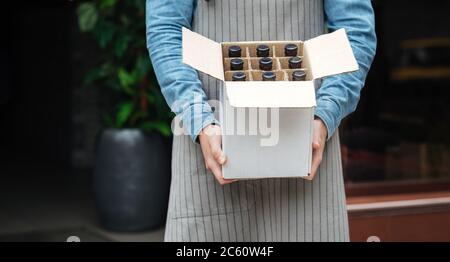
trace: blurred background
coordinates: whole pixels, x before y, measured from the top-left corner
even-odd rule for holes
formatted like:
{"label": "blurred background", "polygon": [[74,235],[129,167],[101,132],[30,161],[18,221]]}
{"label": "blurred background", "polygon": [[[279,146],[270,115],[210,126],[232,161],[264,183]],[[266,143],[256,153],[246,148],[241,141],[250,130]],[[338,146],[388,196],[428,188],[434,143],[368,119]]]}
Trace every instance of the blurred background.
{"label": "blurred background", "polygon": [[[83,241],[162,241],[165,216],[170,180],[170,162],[171,144],[170,121],[173,116],[160,94],[145,45],[145,0],[62,1],[19,1],[5,5],[0,16],[3,36],[0,42],[0,206],[0,241],[65,241],[70,236],[77,236]],[[377,54],[357,111],[344,120],[340,128],[343,163],[352,241],[380,240],[385,241],[450,241],[450,126],[450,15],[450,2],[443,0],[424,1],[414,0],[374,0],[378,40]]]}

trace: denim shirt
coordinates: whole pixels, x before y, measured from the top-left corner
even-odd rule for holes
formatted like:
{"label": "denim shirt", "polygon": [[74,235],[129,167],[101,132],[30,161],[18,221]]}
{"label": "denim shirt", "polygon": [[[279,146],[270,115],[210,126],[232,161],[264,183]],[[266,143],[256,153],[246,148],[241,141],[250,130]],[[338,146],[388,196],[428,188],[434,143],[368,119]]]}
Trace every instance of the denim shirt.
{"label": "denim shirt", "polygon": [[[171,109],[182,120],[184,128],[191,136],[194,142],[203,128],[212,123],[219,124],[214,115],[200,81],[196,70],[182,62],[182,27],[191,28],[192,17],[196,6],[196,0],[146,0],[146,23],[147,45],[152,63],[163,95]],[[324,78],[321,87],[316,91],[317,104],[315,115],[325,123],[330,138],[344,117],[353,112],[356,108],[365,79],[375,54],[376,42],[374,14],[370,0],[324,0],[324,9],[327,28],[331,32],[341,28],[345,28],[353,51],[360,68],[358,71]]]}

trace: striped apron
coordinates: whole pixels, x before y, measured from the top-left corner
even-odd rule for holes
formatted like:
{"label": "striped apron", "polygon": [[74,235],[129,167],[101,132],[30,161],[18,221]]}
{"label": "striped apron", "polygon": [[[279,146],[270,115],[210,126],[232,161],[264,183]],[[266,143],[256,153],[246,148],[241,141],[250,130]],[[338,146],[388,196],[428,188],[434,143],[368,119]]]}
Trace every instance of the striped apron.
{"label": "striped apron", "polygon": [[[313,182],[297,178],[283,178],[240,181],[221,187],[216,181],[212,173],[206,170],[200,146],[192,142],[189,136],[183,135],[173,137],[172,179],[165,235],[165,241],[349,241],[349,236],[341,160],[339,139],[337,131],[326,144],[322,163]],[[324,19],[323,0],[199,0],[193,19],[193,30],[215,41],[286,40],[305,40],[324,33]],[[221,82],[202,73],[198,73],[209,99],[218,99],[222,88]]]}

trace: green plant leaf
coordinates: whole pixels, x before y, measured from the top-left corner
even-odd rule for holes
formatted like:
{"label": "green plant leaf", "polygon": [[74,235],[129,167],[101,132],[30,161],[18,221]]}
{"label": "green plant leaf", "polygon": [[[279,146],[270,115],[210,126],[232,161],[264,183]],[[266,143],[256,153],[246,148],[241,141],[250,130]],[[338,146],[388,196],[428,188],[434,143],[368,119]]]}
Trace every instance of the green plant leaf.
{"label": "green plant leaf", "polygon": [[101,68],[94,68],[90,70],[85,74],[83,85],[90,85],[95,82],[104,77],[103,70],[102,72]]}
{"label": "green plant leaf", "polygon": [[132,73],[128,73],[122,66],[118,71],[118,77],[120,82],[121,88],[124,92],[131,96],[135,94],[134,88],[133,90],[131,87],[131,86],[137,83],[137,77]]}
{"label": "green plant leaf", "polygon": [[102,71],[101,68],[94,68],[90,70],[85,74],[83,85],[89,85],[98,80],[101,79],[102,76],[101,71]]}
{"label": "green plant leaf", "polygon": [[127,72],[122,66],[118,71],[118,75],[120,82],[121,85],[124,86],[128,86],[134,83],[135,80],[133,79],[132,75]]}
{"label": "green plant leaf", "polygon": [[78,21],[80,31],[85,32],[91,31],[95,26],[97,22],[98,18],[98,13],[95,4],[91,2],[86,2],[81,4],[80,4],[77,9]]}
{"label": "green plant leaf", "polygon": [[115,5],[117,2],[117,0],[101,0],[100,7],[100,9],[104,10],[105,9],[111,8],[111,7],[115,6]]}
{"label": "green plant leaf", "polygon": [[116,117],[116,122],[115,124],[116,128],[122,128],[127,121],[131,114],[133,110],[133,103],[128,101],[120,104],[119,107]]}
{"label": "green plant leaf", "polygon": [[99,22],[93,33],[95,38],[102,49],[105,49],[111,41],[112,40],[115,33],[116,29],[114,25],[108,22]]}
{"label": "green plant leaf", "polygon": [[156,131],[163,135],[164,136],[170,136],[171,132],[170,126],[168,123],[160,121],[148,121],[140,124],[139,126],[142,130],[149,131]]}
{"label": "green plant leaf", "polygon": [[130,121],[129,121],[131,125],[137,125],[135,124],[142,121],[138,121],[140,120],[145,120],[148,116],[148,112],[142,110],[138,110],[134,112],[130,118]]}
{"label": "green plant leaf", "polygon": [[119,35],[115,43],[115,44],[114,48],[115,54],[118,58],[122,58],[122,57],[127,49],[131,37],[125,34],[120,34],[122,35]]}
{"label": "green plant leaf", "polygon": [[[113,108],[106,111],[115,113],[103,119],[103,125],[120,128],[125,127],[141,128],[166,135],[170,135],[170,120],[173,116],[162,95],[148,55],[145,36],[145,0],[92,0],[79,2],[77,12],[81,29],[88,31],[100,49],[99,53],[92,58],[99,62],[89,71],[85,75],[84,83],[104,89],[108,101],[114,102]],[[147,105],[144,109],[140,108],[141,103],[146,103],[141,99],[146,99]]]}

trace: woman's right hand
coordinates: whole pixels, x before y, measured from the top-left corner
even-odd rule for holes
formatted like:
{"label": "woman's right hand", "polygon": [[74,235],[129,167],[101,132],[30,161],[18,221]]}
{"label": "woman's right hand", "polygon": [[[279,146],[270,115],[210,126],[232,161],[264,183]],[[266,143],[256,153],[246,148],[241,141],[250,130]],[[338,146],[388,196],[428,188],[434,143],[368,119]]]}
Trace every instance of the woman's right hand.
{"label": "woman's right hand", "polygon": [[222,173],[222,165],[226,163],[226,157],[222,150],[221,145],[221,131],[219,126],[210,124],[203,129],[199,135],[199,139],[204,158],[205,164],[207,169],[211,171],[220,185],[225,185],[237,181],[237,180],[224,179]]}

